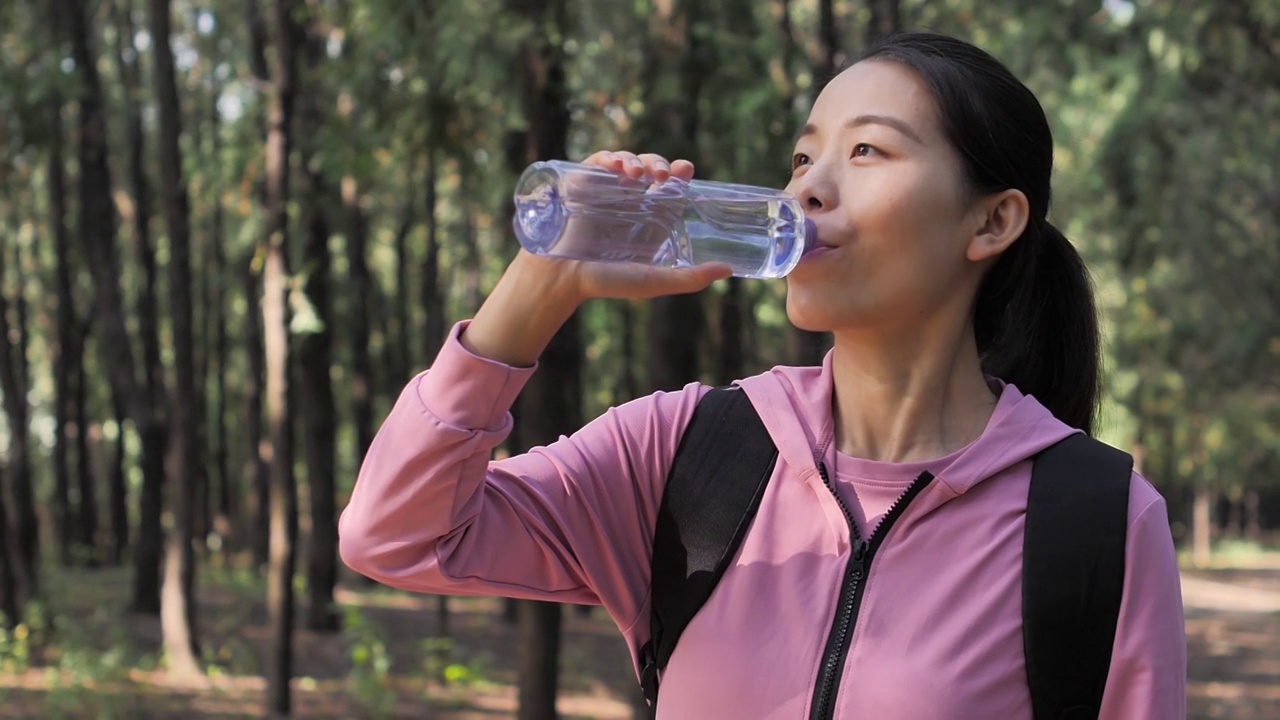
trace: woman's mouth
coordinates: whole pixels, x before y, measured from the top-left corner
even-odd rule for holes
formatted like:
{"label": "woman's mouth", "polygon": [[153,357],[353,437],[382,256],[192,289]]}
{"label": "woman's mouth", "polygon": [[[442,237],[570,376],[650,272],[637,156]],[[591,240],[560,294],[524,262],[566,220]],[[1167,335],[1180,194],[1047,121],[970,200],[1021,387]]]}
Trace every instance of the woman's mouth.
{"label": "woman's mouth", "polygon": [[839,248],[835,246],[822,243],[819,243],[810,250],[805,253],[802,257],[799,264],[809,264],[815,262],[819,262],[826,256]]}

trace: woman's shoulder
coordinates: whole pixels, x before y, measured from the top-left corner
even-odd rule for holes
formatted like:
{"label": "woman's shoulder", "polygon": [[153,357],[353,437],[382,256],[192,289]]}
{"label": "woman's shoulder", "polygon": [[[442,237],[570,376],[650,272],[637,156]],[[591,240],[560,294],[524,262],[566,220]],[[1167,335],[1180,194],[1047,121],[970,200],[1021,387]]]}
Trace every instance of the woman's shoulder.
{"label": "woman's shoulder", "polygon": [[1131,472],[1129,503],[1129,520],[1130,524],[1153,512],[1161,512],[1165,514],[1167,505],[1164,497],[1156,487],[1142,473],[1140,469],[1136,468]]}

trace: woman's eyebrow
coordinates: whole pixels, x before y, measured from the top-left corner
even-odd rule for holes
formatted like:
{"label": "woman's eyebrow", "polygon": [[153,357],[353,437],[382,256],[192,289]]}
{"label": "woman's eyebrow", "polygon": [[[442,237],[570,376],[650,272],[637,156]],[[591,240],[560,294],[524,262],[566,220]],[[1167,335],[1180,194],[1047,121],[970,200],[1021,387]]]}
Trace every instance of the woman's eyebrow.
{"label": "woman's eyebrow", "polygon": [[[924,143],[919,134],[914,131],[906,122],[892,116],[865,114],[851,118],[844,123],[843,129],[849,129],[871,124],[877,124],[889,127],[896,130],[916,142],[923,145]],[[793,140],[793,145],[802,138],[818,132],[818,127],[809,122],[797,132]]]}

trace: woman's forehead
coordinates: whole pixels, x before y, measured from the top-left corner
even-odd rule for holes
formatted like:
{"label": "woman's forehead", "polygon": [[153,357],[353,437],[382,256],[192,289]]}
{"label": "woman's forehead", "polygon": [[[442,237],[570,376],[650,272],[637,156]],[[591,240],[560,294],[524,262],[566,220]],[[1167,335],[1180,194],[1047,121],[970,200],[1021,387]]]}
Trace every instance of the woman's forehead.
{"label": "woman's forehead", "polygon": [[868,115],[896,118],[917,129],[921,135],[930,133],[937,117],[936,104],[932,93],[925,81],[911,69],[899,63],[880,60],[870,60],[860,62],[844,70],[829,82],[817,98],[810,114],[809,123],[816,125],[822,132],[832,132],[859,116]]}

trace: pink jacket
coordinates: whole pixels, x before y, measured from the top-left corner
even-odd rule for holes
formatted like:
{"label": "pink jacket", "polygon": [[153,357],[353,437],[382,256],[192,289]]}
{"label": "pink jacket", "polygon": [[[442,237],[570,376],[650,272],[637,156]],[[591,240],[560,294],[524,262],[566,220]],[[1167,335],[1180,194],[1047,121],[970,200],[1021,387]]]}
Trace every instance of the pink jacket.
{"label": "pink jacket", "polygon": [[[659,393],[613,408],[573,435],[520,456],[491,463],[491,452],[511,430],[510,407],[532,372],[475,357],[459,344],[460,323],[430,370],[411,380],[380,430],[363,464],[353,495],[340,520],[340,553],[349,567],[390,586],[418,592],[507,596],[605,606],[634,653],[648,639],[650,555],[657,511],[676,447],[706,386],[692,383],[679,392]],[[871,567],[836,695],[834,717],[909,720],[1031,719],[1021,627],[1021,548],[1032,456],[1073,431],[1012,385],[1003,385],[997,407],[984,433],[937,474],[892,525]],[[662,679],[658,718],[807,718],[851,547],[849,525],[818,473],[817,460],[833,465],[830,355],[822,368],[780,367],[740,382],[780,450],[776,470],[737,558],[684,633]],[[1131,483],[1124,595],[1102,713],[1103,720],[1173,720],[1185,717],[1185,641],[1179,575],[1164,500],[1136,473]],[[848,504],[858,502],[851,491],[840,489]]]}

